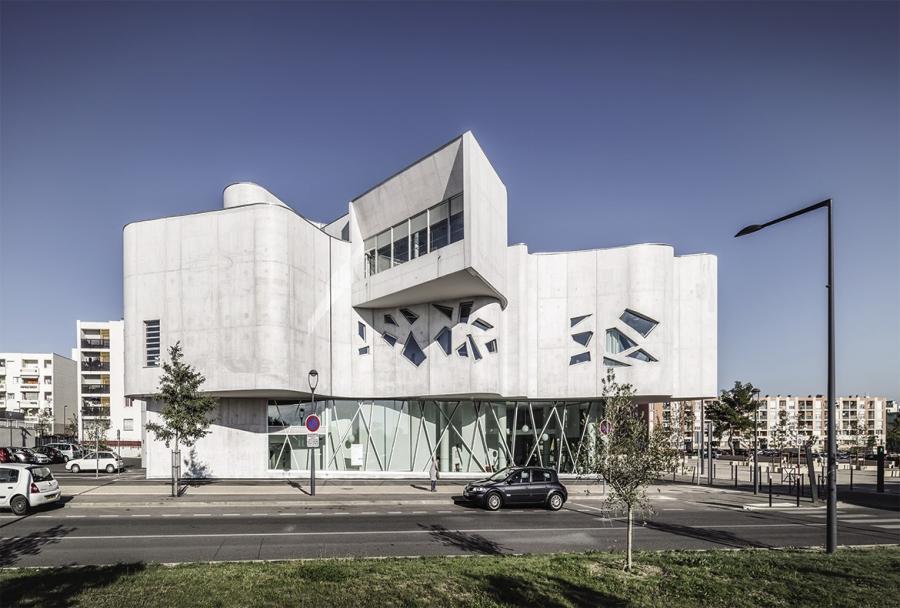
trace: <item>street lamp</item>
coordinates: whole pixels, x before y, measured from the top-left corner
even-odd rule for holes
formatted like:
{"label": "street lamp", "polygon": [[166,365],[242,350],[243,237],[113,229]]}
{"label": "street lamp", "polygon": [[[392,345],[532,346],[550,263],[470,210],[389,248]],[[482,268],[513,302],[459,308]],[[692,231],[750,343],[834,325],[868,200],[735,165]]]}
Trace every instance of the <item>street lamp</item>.
{"label": "street lamp", "polygon": [[[308,382],[311,392],[311,413],[316,414],[315,401],[315,392],[318,382],[318,373],[314,368],[308,372]],[[310,495],[315,497],[315,464],[316,448],[310,448],[309,456],[310,466]]]}
{"label": "street lamp", "polygon": [[754,404],[754,423],[753,446],[753,475],[754,495],[758,495],[759,487],[758,462],[758,424],[759,400],[760,388],[754,388],[751,393],[755,395]]}
{"label": "street lamp", "polygon": [[738,232],[735,237],[745,236],[770,226],[821,208],[827,208],[827,331],[828,343],[827,366],[827,388],[828,410],[827,433],[827,455],[828,459],[826,525],[826,553],[832,553],[836,550],[837,540],[837,516],[836,506],[837,498],[835,416],[835,364],[834,331],[834,274],[832,200],[828,199],[762,224],[749,225]]}

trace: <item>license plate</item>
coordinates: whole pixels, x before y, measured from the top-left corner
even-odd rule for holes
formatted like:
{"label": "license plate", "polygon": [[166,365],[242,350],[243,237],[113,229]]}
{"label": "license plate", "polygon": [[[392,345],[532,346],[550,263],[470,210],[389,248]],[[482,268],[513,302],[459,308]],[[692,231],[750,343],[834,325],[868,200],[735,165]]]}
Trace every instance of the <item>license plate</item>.
{"label": "license plate", "polygon": [[59,493],[57,492],[56,492],[49,494],[45,495],[48,500],[54,500],[58,498],[59,497]]}

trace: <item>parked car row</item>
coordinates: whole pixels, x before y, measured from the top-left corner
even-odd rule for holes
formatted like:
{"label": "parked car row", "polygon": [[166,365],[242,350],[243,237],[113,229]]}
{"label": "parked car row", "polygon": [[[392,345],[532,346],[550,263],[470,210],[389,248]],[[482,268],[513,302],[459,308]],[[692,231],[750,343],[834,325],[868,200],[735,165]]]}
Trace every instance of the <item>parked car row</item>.
{"label": "parked car row", "polygon": [[43,453],[36,452],[31,449],[23,447],[14,447],[8,447],[0,448],[0,463],[44,464],[50,464],[51,459]]}

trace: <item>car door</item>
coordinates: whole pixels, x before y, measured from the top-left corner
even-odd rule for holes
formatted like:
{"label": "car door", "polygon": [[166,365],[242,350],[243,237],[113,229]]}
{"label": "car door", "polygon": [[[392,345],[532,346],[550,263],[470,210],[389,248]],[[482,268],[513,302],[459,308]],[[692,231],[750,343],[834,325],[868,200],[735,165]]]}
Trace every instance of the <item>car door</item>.
{"label": "car door", "polygon": [[0,505],[6,506],[13,495],[15,491],[19,475],[19,470],[11,467],[0,467]]}
{"label": "car door", "polygon": [[524,504],[530,501],[530,491],[531,473],[529,469],[523,469],[514,473],[509,479],[504,492],[505,496],[505,502],[511,505]]}
{"label": "car door", "polygon": [[552,480],[552,475],[550,471],[543,469],[533,469],[529,495],[531,503],[538,504],[542,504],[545,500],[550,489],[550,484]]}

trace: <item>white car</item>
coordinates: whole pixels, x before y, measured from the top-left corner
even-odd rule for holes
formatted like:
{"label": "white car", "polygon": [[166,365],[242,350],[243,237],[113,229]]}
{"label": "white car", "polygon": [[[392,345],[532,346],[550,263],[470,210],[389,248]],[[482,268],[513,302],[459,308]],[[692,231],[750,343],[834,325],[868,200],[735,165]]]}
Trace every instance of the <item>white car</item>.
{"label": "white car", "polygon": [[59,443],[50,443],[46,445],[55,449],[62,453],[66,460],[70,460],[76,458],[80,458],[83,454],[83,448],[77,444],[65,442],[61,442]]}
{"label": "white car", "polygon": [[124,462],[115,453],[106,451],[99,451],[99,457],[96,452],[89,453],[82,457],[70,460],[65,465],[65,469],[74,473],[78,473],[81,471],[91,471],[104,470],[108,473],[113,473],[124,469]]}
{"label": "white car", "polygon": [[0,464],[0,507],[10,508],[15,515],[25,515],[32,508],[59,500],[61,492],[58,484],[48,467],[39,465],[13,464]]}

